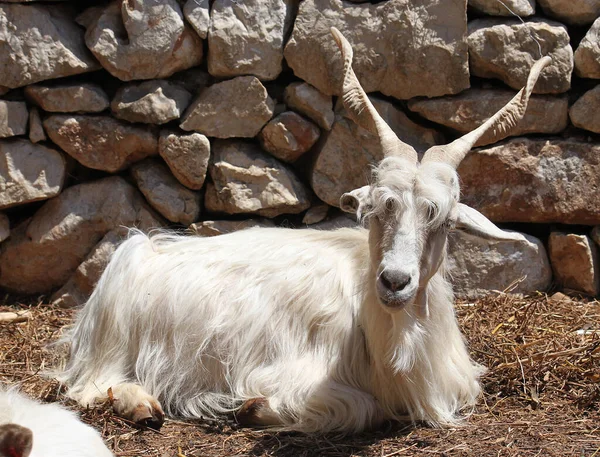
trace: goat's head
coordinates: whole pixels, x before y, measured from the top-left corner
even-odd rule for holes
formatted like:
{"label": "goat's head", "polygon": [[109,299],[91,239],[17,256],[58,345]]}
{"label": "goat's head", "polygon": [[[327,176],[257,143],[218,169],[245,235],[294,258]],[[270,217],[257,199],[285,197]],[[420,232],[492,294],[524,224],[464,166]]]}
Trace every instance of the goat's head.
{"label": "goat's head", "polygon": [[542,58],[532,68],[526,85],[510,102],[478,128],[445,146],[435,146],[426,151],[420,163],[415,149],[400,140],[373,107],[352,69],[352,47],[336,28],[332,28],[332,33],[342,54],[344,72],[342,97],[345,107],[356,122],[379,137],[385,158],[375,168],[371,184],[342,195],[340,205],[344,211],[356,213],[358,217],[367,219],[369,224],[371,259],[376,276],[375,286],[380,303],[390,312],[401,309],[415,301],[427,312],[427,284],[440,267],[445,256],[447,237],[450,230],[460,229],[494,240],[521,239],[520,235],[502,231],[477,211],[459,202],[459,180],[455,169],[478,140],[498,140],[507,136],[524,114],[533,88],[541,71],[550,61],[549,57]]}

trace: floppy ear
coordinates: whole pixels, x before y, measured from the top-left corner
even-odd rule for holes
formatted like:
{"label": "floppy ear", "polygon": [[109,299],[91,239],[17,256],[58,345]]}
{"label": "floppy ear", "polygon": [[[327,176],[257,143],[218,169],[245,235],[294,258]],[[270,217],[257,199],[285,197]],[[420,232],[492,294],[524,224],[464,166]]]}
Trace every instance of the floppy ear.
{"label": "floppy ear", "polygon": [[458,215],[455,229],[486,239],[493,241],[522,241],[526,239],[519,232],[508,232],[500,229],[482,214],[476,210],[462,203],[458,203]]}
{"label": "floppy ear", "polygon": [[345,212],[352,213],[359,217],[365,213],[370,204],[369,199],[369,192],[370,186],[367,185],[342,195],[340,199],[340,208]]}

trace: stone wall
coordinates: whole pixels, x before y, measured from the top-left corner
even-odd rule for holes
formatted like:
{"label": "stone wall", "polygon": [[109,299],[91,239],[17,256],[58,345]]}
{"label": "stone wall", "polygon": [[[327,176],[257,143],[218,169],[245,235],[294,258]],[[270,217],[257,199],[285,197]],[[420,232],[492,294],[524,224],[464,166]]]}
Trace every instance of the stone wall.
{"label": "stone wall", "polygon": [[392,0],[368,2],[335,0],[199,0],[30,1],[3,0],[0,9],[0,287],[12,293],[49,294],[65,307],[79,303],[90,293],[109,256],[130,225],[145,229],[170,226],[209,236],[254,225],[329,228],[356,224],[337,210],[340,194],[367,183],[370,165],[382,158],[374,136],[352,123],[337,99],[341,62],[329,29],[337,26],[355,47],[355,71],[377,108],[399,137],[421,151],[475,128],[508,101],[523,84],[532,63],[542,55],[550,55],[553,63],[543,71],[526,115],[513,137],[497,144],[480,144],[460,166],[464,200],[497,222],[529,234],[520,241],[495,243],[460,235],[451,238],[451,272],[460,294],[474,297],[489,290],[544,291],[554,284],[590,295],[598,295],[597,244],[600,240],[600,219],[600,84],[600,1],[591,0],[502,0],[525,20],[522,24],[497,0],[467,0]]}

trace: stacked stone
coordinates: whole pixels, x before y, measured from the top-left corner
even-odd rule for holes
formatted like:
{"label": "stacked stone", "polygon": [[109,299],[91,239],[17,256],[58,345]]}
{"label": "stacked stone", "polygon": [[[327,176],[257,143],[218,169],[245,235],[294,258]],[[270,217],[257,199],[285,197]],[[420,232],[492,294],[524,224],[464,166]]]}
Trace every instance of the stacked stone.
{"label": "stacked stone", "polygon": [[[378,111],[400,138],[421,152],[474,129],[505,104],[524,83],[532,63],[544,54],[552,57],[552,64],[543,71],[525,117],[511,139],[493,145],[480,144],[460,166],[464,201],[498,223],[563,224],[563,232],[552,232],[547,244],[527,234],[524,241],[492,243],[471,236],[457,235],[450,242],[452,274],[460,294],[475,297],[494,289],[528,293],[549,288],[553,278],[565,288],[590,295],[599,295],[597,258],[600,218],[600,143],[599,86],[593,82],[600,78],[600,3],[595,0],[538,0],[510,0],[470,0],[466,15],[466,0],[390,0],[375,2],[332,0],[176,0],[110,0],[88,8],[73,0],[47,4],[43,1],[6,0],[0,4],[0,258],[0,287],[13,293],[49,293],[65,307],[80,303],[88,296],[126,228],[187,227],[204,237],[249,227],[296,223],[326,229],[357,224],[337,211],[341,194],[368,183],[370,167],[383,157],[376,138],[351,120],[339,100],[341,61],[329,29],[334,25],[349,39],[355,50],[354,69]],[[573,53],[573,37],[585,35]],[[524,23],[514,18],[508,9],[524,17]]]}

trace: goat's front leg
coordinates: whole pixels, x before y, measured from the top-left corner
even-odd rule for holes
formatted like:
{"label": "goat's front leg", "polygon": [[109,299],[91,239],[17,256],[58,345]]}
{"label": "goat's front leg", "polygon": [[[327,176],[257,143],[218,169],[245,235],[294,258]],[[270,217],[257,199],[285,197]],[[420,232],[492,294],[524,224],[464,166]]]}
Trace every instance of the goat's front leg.
{"label": "goat's front leg", "polygon": [[240,425],[247,426],[260,426],[264,427],[273,426],[279,426],[283,425],[283,422],[278,414],[271,409],[268,398],[263,397],[259,397],[246,400],[235,414],[235,419]]}
{"label": "goat's front leg", "polygon": [[146,392],[140,385],[132,383],[122,383],[110,388],[108,394],[112,403],[113,409],[117,415],[141,425],[156,429],[160,429],[164,421],[164,413],[160,404],[154,397]]}

